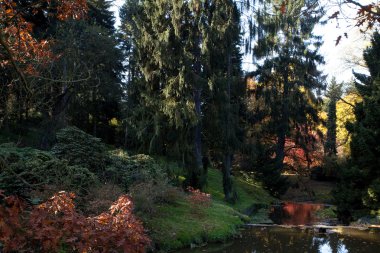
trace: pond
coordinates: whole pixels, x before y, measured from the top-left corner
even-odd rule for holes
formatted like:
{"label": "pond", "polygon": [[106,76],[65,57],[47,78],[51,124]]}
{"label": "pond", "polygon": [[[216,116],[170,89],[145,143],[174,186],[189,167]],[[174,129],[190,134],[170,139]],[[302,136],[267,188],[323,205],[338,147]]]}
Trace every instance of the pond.
{"label": "pond", "polygon": [[324,204],[304,203],[284,202],[283,204],[277,205],[272,206],[270,210],[269,217],[275,224],[288,225],[311,225],[317,223],[319,220],[314,213],[326,207]]}
{"label": "pond", "polygon": [[274,253],[278,252],[285,253],[289,253],[306,252],[311,253],[315,252],[322,253],[373,253],[380,252],[380,233],[377,231],[363,231],[356,229],[344,228],[338,227],[335,229],[327,230],[327,233],[319,233],[318,229],[308,228],[287,228],[274,226],[272,227],[254,227],[248,228],[242,231],[241,237],[227,244],[219,244],[209,245],[202,248],[183,250],[179,252],[184,253],[258,253]]}
{"label": "pond", "polygon": [[362,230],[345,227],[315,227],[311,226],[323,221],[316,217],[315,212],[324,208],[325,204],[299,203],[285,202],[281,204],[273,206],[270,210],[269,216],[274,224],[278,224],[281,226],[275,225],[249,226],[241,231],[241,237],[226,244],[211,244],[205,247],[178,251],[182,253],[231,253],[274,253],[278,252],[285,253],[292,253],[305,252],[312,253],[316,252],[321,253],[375,253],[380,252],[380,234],[379,230]]}

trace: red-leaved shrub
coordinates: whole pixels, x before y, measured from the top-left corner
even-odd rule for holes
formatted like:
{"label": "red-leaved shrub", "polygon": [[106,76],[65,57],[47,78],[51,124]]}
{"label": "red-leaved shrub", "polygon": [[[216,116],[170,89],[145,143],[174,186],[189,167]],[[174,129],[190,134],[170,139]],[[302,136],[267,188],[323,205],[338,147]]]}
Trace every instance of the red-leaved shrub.
{"label": "red-leaved shrub", "polygon": [[24,202],[18,198],[13,196],[6,197],[0,192],[0,241],[2,242],[4,252],[18,251],[37,252],[57,252],[61,246],[69,249],[74,252],[120,252],[137,253],[144,252],[146,247],[150,244],[150,240],[146,235],[143,227],[141,223],[132,213],[133,205],[129,196],[123,195],[110,207],[109,211],[94,217],[86,217],[76,212],[73,200],[75,194],[64,192],[59,192],[43,204],[33,207],[30,212],[26,211]]}

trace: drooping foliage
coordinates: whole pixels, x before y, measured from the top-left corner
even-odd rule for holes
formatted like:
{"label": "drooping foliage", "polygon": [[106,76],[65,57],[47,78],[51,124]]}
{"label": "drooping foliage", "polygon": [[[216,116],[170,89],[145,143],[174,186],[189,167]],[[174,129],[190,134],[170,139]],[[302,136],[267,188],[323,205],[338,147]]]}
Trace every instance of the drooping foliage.
{"label": "drooping foliage", "polygon": [[261,30],[256,36],[257,42],[253,48],[253,56],[258,61],[257,70],[249,75],[256,79],[257,87],[252,95],[252,99],[260,101],[262,110],[260,110],[260,106],[253,106],[258,115],[252,117],[253,122],[261,124],[260,128],[272,136],[265,141],[260,141],[261,150],[265,142],[269,147],[265,153],[274,159],[267,159],[270,165],[267,164],[269,175],[267,180],[273,191],[277,191],[277,185],[283,185],[283,180],[280,175],[284,167],[284,160],[287,154],[286,139],[294,143],[293,148],[301,148],[304,152],[304,156],[309,168],[311,163],[310,154],[315,147],[317,133],[316,128],[319,122],[318,109],[321,101],[318,96],[324,88],[324,79],[317,65],[323,63],[323,58],[318,51],[322,44],[321,39],[313,34],[314,27],[320,21],[323,11],[316,1],[275,1],[264,5],[263,9],[271,15],[257,15],[257,21]]}
{"label": "drooping foliage", "polygon": [[[226,201],[234,202],[237,196],[232,183],[232,165],[234,158],[234,154],[239,150],[243,140],[243,128],[240,121],[241,111],[243,107],[243,98],[245,95],[245,87],[242,79],[241,66],[240,39],[241,40],[239,20],[240,22],[240,16],[237,7],[231,4],[224,8],[220,8],[214,11],[213,20],[210,22],[215,24],[212,29],[218,30],[225,29],[225,36],[220,37],[216,31],[212,32],[210,37],[209,44],[210,48],[218,47],[210,53],[210,70],[212,74],[211,78],[212,82],[206,100],[204,112],[205,116],[204,124],[205,132],[205,143],[209,151],[207,158],[211,160],[212,164],[220,167],[223,173],[223,187]],[[230,17],[226,24],[225,19],[220,17],[224,14]]]}
{"label": "drooping foliage", "polygon": [[[204,112],[206,107],[212,103],[212,90],[228,90],[219,86],[225,85],[228,78],[232,79],[232,71],[228,77],[227,69],[232,67],[218,66],[217,62],[228,64],[228,57],[232,58],[236,53],[239,37],[235,35],[239,32],[237,10],[232,1],[199,1],[195,0],[190,2],[176,1],[146,1],[142,2],[127,1],[123,10],[125,36],[132,39],[131,48],[134,56],[129,60],[138,64],[139,68],[132,81],[129,92],[135,103],[134,109],[129,118],[129,125],[136,134],[142,144],[142,148],[153,153],[168,154],[180,159],[188,172],[187,179],[189,184],[197,188],[202,188],[206,181],[206,173],[202,164],[202,158],[205,154],[204,146],[205,126]],[[235,70],[241,67],[237,58]]]}
{"label": "drooping foliage", "polygon": [[89,22],[102,27],[110,31],[111,34],[115,32],[115,17],[111,10],[110,9],[112,5],[112,1],[110,0],[88,0],[87,2],[89,10],[89,12],[88,17],[93,20]]}

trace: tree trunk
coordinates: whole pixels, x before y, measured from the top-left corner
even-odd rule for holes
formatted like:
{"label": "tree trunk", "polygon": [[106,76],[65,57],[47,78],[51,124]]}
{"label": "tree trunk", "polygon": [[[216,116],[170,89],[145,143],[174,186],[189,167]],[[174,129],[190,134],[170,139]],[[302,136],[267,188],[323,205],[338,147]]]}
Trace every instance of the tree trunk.
{"label": "tree trunk", "polygon": [[[62,93],[58,96],[56,101],[51,110],[51,118],[47,110],[46,113],[46,122],[44,128],[44,133],[42,137],[40,147],[43,149],[48,149],[54,144],[56,140],[55,134],[57,130],[66,126],[67,126],[66,111],[72,95],[72,93],[67,85],[62,87]],[[66,81],[67,77],[67,71],[66,60],[64,60],[64,68],[63,75]],[[52,91],[52,95],[54,95],[54,91]]]}
{"label": "tree trunk", "polygon": [[281,113],[280,120],[278,128],[277,137],[276,153],[275,162],[275,167],[278,171],[282,171],[284,166],[285,150],[286,135],[288,130],[289,124],[289,90],[288,73],[286,69],[283,75],[284,85],[283,100]]}
{"label": "tree trunk", "polygon": [[201,123],[201,90],[197,88],[194,92],[194,96],[195,110],[198,120],[198,121],[194,129],[194,153],[195,165],[194,163],[195,168],[193,168],[193,178],[191,184],[196,187],[202,189],[205,183],[205,174],[203,170],[202,158],[202,154]]}
{"label": "tree trunk", "polygon": [[197,122],[194,128],[194,161],[191,169],[192,171],[192,176],[190,182],[192,186],[197,188],[202,189],[206,182],[206,177],[205,173],[203,169],[202,158],[202,139],[201,135],[202,131],[202,121],[201,104],[201,100],[202,88],[199,82],[200,77],[202,73],[201,56],[201,48],[202,38],[199,30],[195,32],[194,39],[194,52],[193,50],[195,61],[193,70],[195,74],[194,82],[193,87],[193,96],[195,108],[195,113],[197,118]]}
{"label": "tree trunk", "polygon": [[231,70],[232,66],[231,61],[231,54],[229,49],[227,60],[227,97],[228,101],[227,102],[227,112],[226,110],[227,119],[225,123],[226,124],[227,142],[227,146],[223,148],[225,148],[224,160],[222,169],[223,173],[223,188],[226,201],[232,203],[236,201],[237,196],[236,192],[233,191],[231,174],[232,162],[232,154],[231,152],[232,148],[229,142],[230,133],[231,129],[231,122],[230,117],[232,112],[231,111]]}
{"label": "tree trunk", "polygon": [[237,197],[236,192],[233,191],[233,188],[231,175],[232,161],[232,154],[228,153],[227,152],[224,156],[224,161],[222,169],[223,179],[223,187],[225,198],[226,201],[230,203],[235,203]]}

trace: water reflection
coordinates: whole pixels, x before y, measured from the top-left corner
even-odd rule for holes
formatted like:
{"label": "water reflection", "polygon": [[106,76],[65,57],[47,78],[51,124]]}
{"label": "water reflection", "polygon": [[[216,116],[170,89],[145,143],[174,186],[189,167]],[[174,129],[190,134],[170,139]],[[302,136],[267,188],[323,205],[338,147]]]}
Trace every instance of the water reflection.
{"label": "water reflection", "polygon": [[307,252],[314,253],[373,253],[380,252],[380,234],[376,232],[361,231],[357,230],[344,229],[342,233],[331,233],[321,234],[313,229],[272,227],[262,228],[255,227],[243,231],[240,239],[235,240],[232,244],[226,245],[219,244],[192,250],[179,251],[182,253],[198,253],[202,252],[227,253],[274,253],[278,252],[289,253]]}
{"label": "water reflection", "polygon": [[323,204],[301,203],[284,202],[280,205],[274,206],[271,208],[269,217],[273,220],[275,224],[292,225],[309,225],[313,224],[318,221],[315,215],[314,216],[315,212],[325,207]]}

